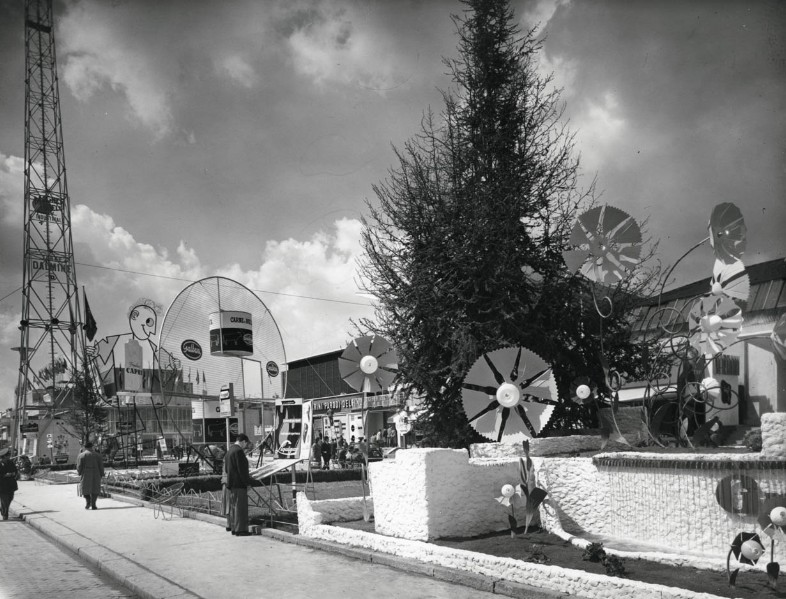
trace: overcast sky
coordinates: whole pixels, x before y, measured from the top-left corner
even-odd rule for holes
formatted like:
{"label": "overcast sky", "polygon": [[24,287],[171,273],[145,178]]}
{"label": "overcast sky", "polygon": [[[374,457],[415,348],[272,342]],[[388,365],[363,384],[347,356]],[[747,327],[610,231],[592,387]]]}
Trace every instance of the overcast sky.
{"label": "overcast sky", "polygon": [[[441,57],[455,57],[457,37],[450,16],[463,10],[459,1],[229,0],[55,0],[57,58],[78,282],[86,288],[101,336],[127,331],[126,310],[138,298],[151,298],[166,308],[188,282],[216,274],[233,278],[257,292],[280,326],[289,360],[343,348],[354,332],[348,320],[371,315],[368,299],[357,295],[355,266],[365,199],[374,200],[372,189],[395,163],[392,149],[417,133],[423,111],[442,108],[439,90],[450,86]],[[511,3],[523,29],[539,24],[547,34],[540,65],[561,87],[586,174],[597,176],[603,200],[648,223],[648,234],[661,241],[660,259],[667,265],[706,235],[706,223],[715,204],[732,201],[742,209],[749,232],[746,264],[786,256],[784,154],[786,119],[786,4],[776,1],[551,1]],[[0,0],[0,352],[0,409],[12,405],[18,358],[9,348],[18,345],[22,274],[24,62],[23,2]],[[683,283],[712,274],[712,250],[703,246],[677,271]]]}

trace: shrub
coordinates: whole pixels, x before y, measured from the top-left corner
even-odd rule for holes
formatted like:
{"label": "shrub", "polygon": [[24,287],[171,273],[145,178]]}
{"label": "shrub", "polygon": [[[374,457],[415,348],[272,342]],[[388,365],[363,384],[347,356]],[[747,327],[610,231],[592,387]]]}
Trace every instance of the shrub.
{"label": "shrub", "polygon": [[760,452],[762,449],[762,437],[760,428],[752,428],[746,432],[743,438],[743,442],[751,451],[756,452]]}
{"label": "shrub", "polygon": [[603,547],[602,543],[594,543],[594,542],[585,547],[581,558],[585,561],[598,562],[602,562],[606,556],[606,553]]}
{"label": "shrub", "polygon": [[550,560],[543,550],[543,545],[539,544],[532,544],[530,547],[529,553],[527,561],[535,563],[544,564]]}
{"label": "shrub", "polygon": [[625,561],[614,555],[608,555],[604,557],[603,562],[607,575],[612,576],[617,576],[621,577],[627,574],[624,564]]}

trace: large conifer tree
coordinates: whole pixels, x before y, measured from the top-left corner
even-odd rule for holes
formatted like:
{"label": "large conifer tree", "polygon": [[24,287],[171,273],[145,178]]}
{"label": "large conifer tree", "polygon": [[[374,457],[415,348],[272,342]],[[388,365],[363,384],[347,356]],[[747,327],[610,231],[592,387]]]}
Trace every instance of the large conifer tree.
{"label": "large conifer tree", "polygon": [[[400,351],[401,380],[424,395],[429,414],[426,430],[436,445],[462,446],[476,439],[462,410],[460,390],[465,373],[482,353],[506,345],[524,345],[553,364],[563,397],[573,376],[599,374],[599,318],[587,293],[587,282],[566,273],[561,255],[577,215],[592,204],[593,184],[583,191],[578,188],[579,162],[574,153],[574,138],[562,121],[563,106],[550,78],[539,74],[536,61],[541,45],[533,29],[522,33],[506,0],[466,0],[463,16],[453,16],[459,38],[458,59],[445,61],[452,75],[452,89],[443,92],[444,108],[440,115],[425,114],[418,134],[396,150],[398,165],[390,170],[387,180],[373,187],[380,204],[368,203],[369,215],[364,221],[363,243],[367,258],[362,267],[367,283],[379,300],[376,318],[361,325],[394,341]],[[612,353],[628,340],[617,306],[614,317],[603,322],[607,348]],[[559,407],[553,426],[567,426],[588,415],[568,402]]]}

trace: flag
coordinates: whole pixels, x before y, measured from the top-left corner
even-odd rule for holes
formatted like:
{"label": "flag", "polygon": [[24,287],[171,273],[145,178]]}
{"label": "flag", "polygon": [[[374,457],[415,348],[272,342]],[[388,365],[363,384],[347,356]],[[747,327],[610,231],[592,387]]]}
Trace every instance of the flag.
{"label": "flag", "polygon": [[188,382],[191,383],[191,368],[189,365]]}
{"label": "flag", "polygon": [[196,384],[199,385],[200,383],[200,377],[199,372],[197,369],[196,380]]}
{"label": "flag", "polygon": [[86,294],[83,289],[83,293],[85,308],[85,322],[83,326],[83,329],[88,340],[89,341],[93,341],[94,338],[97,331],[97,324],[94,318],[90,309]]}

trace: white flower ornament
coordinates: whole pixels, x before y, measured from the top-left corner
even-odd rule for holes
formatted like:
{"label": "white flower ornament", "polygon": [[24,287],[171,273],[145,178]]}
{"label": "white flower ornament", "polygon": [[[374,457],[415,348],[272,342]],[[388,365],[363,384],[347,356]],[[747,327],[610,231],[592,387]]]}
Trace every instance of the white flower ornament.
{"label": "white flower ornament", "polygon": [[711,295],[702,297],[696,300],[689,314],[690,340],[691,345],[706,355],[714,356],[724,350],[737,340],[743,321],[741,310],[731,298]]}

